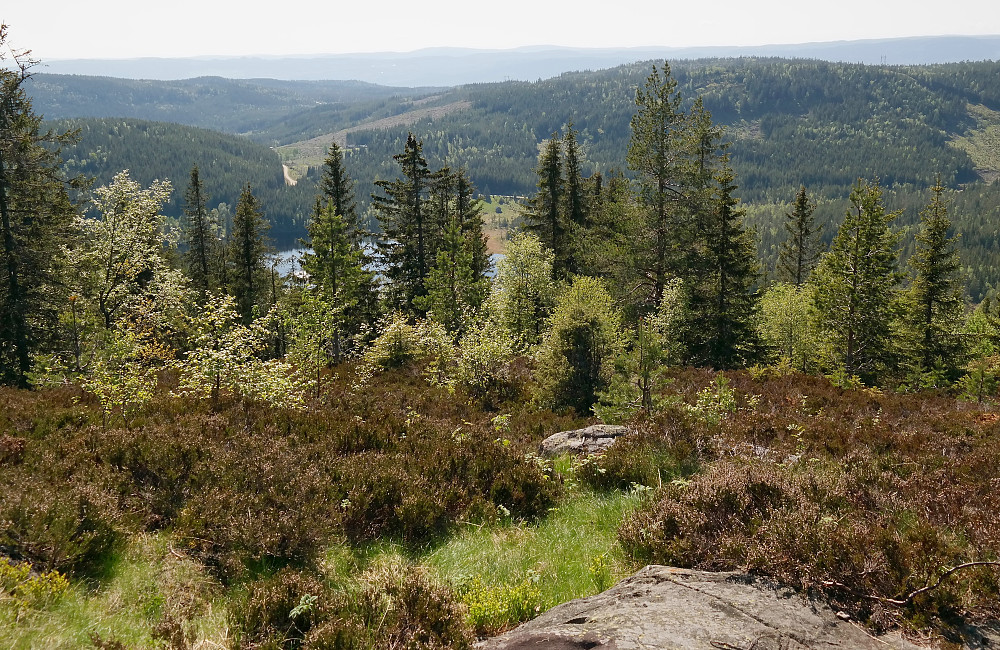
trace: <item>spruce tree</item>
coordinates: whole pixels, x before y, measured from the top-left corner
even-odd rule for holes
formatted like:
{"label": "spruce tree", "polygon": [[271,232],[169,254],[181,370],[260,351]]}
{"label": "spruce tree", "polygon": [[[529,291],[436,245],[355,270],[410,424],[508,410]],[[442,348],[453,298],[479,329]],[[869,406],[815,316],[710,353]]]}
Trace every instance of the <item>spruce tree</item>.
{"label": "spruce tree", "polygon": [[566,277],[568,270],[568,251],[567,228],[563,216],[564,179],[563,178],[560,140],[557,133],[553,133],[546,143],[540,156],[536,171],[538,178],[536,195],[530,200],[525,218],[525,230],[536,235],[543,245],[553,251],[554,259],[552,268],[553,278],[557,279]]}
{"label": "spruce tree", "polygon": [[323,200],[332,204],[335,212],[343,217],[348,232],[354,243],[360,245],[366,233],[360,222],[354,195],[354,182],[347,173],[342,151],[336,142],[332,142],[322,166],[322,174],[319,187]]}
{"label": "spruce tree", "polygon": [[492,267],[492,262],[488,249],[487,237],[484,232],[484,223],[482,202],[474,198],[475,188],[464,169],[460,169],[456,174],[455,191],[455,214],[461,226],[461,232],[466,240],[470,256],[470,261],[473,278],[486,278]]}
{"label": "spruce tree", "polygon": [[962,344],[960,332],[966,301],[960,261],[956,247],[956,238],[947,236],[951,225],[944,196],[945,189],[938,178],[929,203],[921,213],[920,231],[915,238],[918,247],[908,262],[914,273],[913,281],[908,291],[907,318],[911,342],[909,353],[911,364],[917,372],[930,373],[937,369],[945,375],[942,379],[953,381],[962,363]]}
{"label": "spruce tree", "polygon": [[194,288],[204,293],[214,288],[215,283],[211,273],[217,225],[212,222],[212,216],[206,206],[208,198],[204,191],[199,172],[198,166],[194,165],[191,171],[189,184],[185,193],[184,220],[184,234],[188,250],[184,253],[184,260]]}
{"label": "spruce tree", "polygon": [[367,259],[359,245],[353,241],[351,229],[346,219],[336,211],[335,202],[329,201],[313,218],[307,227],[310,239],[302,242],[312,250],[306,253],[302,261],[303,269],[307,272],[319,298],[325,302],[333,319],[328,325],[332,332],[332,357],[337,364],[341,361],[345,345],[345,338],[359,334],[365,323],[365,300],[373,290],[374,274],[364,268]]}
{"label": "spruce tree", "polygon": [[437,246],[443,239],[446,232],[454,220],[455,202],[457,179],[448,167],[444,167],[429,174],[428,207],[431,224],[431,246],[428,253],[432,260],[436,258]]}
{"label": "spruce tree", "polygon": [[898,236],[889,226],[899,213],[886,211],[878,183],[869,183],[859,179],[850,196],[851,205],[828,253],[823,256],[813,275],[817,323],[824,346],[827,368],[833,372],[858,377],[867,382],[875,381],[893,362],[894,350],[892,338],[893,307],[900,276],[897,270],[898,256],[896,249]]}
{"label": "spruce tree", "polygon": [[74,132],[59,133],[41,130],[42,118],[34,114],[31,101],[24,89],[33,62],[23,53],[13,52],[8,64],[7,26],[0,24],[0,232],[0,374],[0,382],[28,388],[33,354],[56,345],[60,337],[58,312],[71,306],[59,274],[64,265],[62,247],[73,242],[76,235],[74,223],[75,210],[67,189],[83,186],[79,180],[66,181],[58,148],[75,140]]}
{"label": "spruce tree", "polygon": [[735,197],[735,175],[723,157],[724,168],[716,174],[717,188],[709,213],[702,218],[704,240],[700,250],[699,275],[690,279],[688,314],[690,320],[688,349],[689,359],[693,363],[721,369],[739,367],[753,360],[759,347],[753,322],[758,298],[756,290],[759,267],[753,233],[744,224],[745,210],[739,207],[739,199]]}
{"label": "spruce tree", "polygon": [[779,278],[796,286],[804,284],[818,261],[822,245],[819,239],[820,228],[816,225],[813,215],[817,204],[809,200],[805,186],[800,186],[792,212],[786,214],[785,229],[789,237],[780,246],[778,265]]}
{"label": "spruce tree", "polygon": [[422,153],[422,144],[410,132],[403,153],[394,156],[394,160],[401,166],[402,178],[394,181],[376,181],[375,186],[385,194],[372,194],[372,203],[382,230],[382,237],[378,245],[385,276],[388,282],[390,299],[396,307],[410,313],[417,313],[414,300],[427,292],[424,282],[429,272],[435,247],[435,225],[427,203],[430,181],[430,172]]}
{"label": "spruce tree", "polygon": [[580,273],[580,252],[588,235],[588,210],[585,184],[581,168],[581,154],[576,137],[577,133],[571,120],[567,125],[562,141],[564,160],[563,168],[564,188],[562,203],[563,220],[567,231],[567,243],[566,266],[568,273]]}
{"label": "spruce tree", "polygon": [[470,241],[462,234],[460,220],[455,217],[447,228],[432,267],[425,283],[427,292],[415,300],[416,306],[442,325],[457,339],[464,335],[472,315],[484,301],[488,285],[488,279],[474,274]]}
{"label": "spruce tree", "polygon": [[269,282],[267,273],[266,256],[271,250],[266,234],[269,226],[260,209],[260,202],[252,193],[251,186],[246,184],[236,205],[229,245],[230,251],[228,257],[232,267],[230,275],[231,289],[241,321],[248,325],[258,314],[259,309],[266,303],[269,292]]}
{"label": "spruce tree", "polygon": [[634,287],[643,287],[648,280],[643,263],[643,256],[635,253],[638,243],[647,233],[639,219],[631,184],[620,170],[614,169],[604,175],[597,173],[587,179],[588,193],[588,211],[586,237],[577,239],[580,274],[595,277],[611,277],[609,288],[616,292],[616,299],[628,305],[629,312],[637,307],[641,313],[652,307],[647,304],[648,296],[643,292],[633,292]]}

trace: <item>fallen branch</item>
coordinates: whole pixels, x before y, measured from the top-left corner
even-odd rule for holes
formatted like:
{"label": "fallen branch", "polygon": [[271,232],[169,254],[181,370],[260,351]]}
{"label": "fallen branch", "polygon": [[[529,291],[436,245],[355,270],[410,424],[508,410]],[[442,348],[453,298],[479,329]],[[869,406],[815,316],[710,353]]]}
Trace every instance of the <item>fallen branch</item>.
{"label": "fallen branch", "polygon": [[883,597],[859,592],[840,582],[828,580],[822,582],[823,586],[841,588],[856,596],[902,607],[908,605],[918,596],[936,589],[942,585],[944,581],[959,571],[970,568],[985,566],[1000,567],[1000,561],[976,561],[961,564],[946,570],[933,585],[927,585],[912,592],[900,599]]}

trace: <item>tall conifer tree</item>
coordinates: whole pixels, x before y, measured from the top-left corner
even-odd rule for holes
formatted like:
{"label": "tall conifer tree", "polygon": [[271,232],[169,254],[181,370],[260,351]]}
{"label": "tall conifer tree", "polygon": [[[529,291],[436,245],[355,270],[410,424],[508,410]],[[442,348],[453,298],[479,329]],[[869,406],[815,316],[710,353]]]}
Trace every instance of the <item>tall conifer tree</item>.
{"label": "tall conifer tree", "polygon": [[267,301],[270,285],[267,272],[266,257],[271,250],[266,234],[269,226],[260,209],[260,202],[252,193],[251,187],[248,183],[244,188],[236,206],[229,244],[230,250],[229,259],[232,265],[230,276],[232,294],[236,300],[237,309],[244,324],[249,324],[256,315],[255,311],[264,305]]}
{"label": "tall conifer tree", "polygon": [[581,272],[580,252],[584,247],[584,241],[588,234],[588,208],[585,184],[582,174],[582,158],[577,138],[577,133],[571,120],[567,125],[562,140],[562,145],[564,156],[563,172],[564,178],[564,190],[562,202],[563,218],[568,232],[566,263],[567,271],[575,274]]}
{"label": "tall conifer tree", "polygon": [[805,186],[800,186],[792,212],[786,214],[785,229],[789,237],[780,246],[778,265],[779,278],[798,286],[805,283],[819,258],[821,247],[819,236],[821,228],[817,227],[813,215],[816,207],[815,203],[809,200]]}
{"label": "tall conifer tree", "polygon": [[320,191],[324,201],[333,204],[335,213],[343,217],[348,232],[354,243],[359,244],[367,233],[360,222],[354,194],[354,183],[346,169],[342,150],[336,142],[332,142],[330,146],[322,167],[322,174],[320,182]]}
{"label": "tall conifer tree", "polygon": [[886,211],[878,183],[869,183],[859,179],[850,197],[851,205],[828,253],[823,256],[813,275],[816,288],[815,306],[820,334],[824,339],[828,369],[869,381],[876,380],[892,362],[894,351],[891,330],[894,303],[900,276],[897,270],[898,254],[896,248],[898,236],[889,226],[899,213]]}
{"label": "tall conifer tree", "polygon": [[631,120],[631,135],[627,156],[628,167],[636,173],[639,187],[640,227],[637,236],[635,256],[638,278],[648,285],[647,305],[659,304],[666,284],[673,275],[673,259],[683,250],[683,239],[678,239],[677,205],[684,196],[684,137],[685,116],[681,110],[681,97],[668,65],[665,61],[661,69],[655,66],[643,86],[637,89],[635,100],[637,111]]}
{"label": "tall conifer tree", "polygon": [[955,380],[962,361],[962,344],[960,332],[966,301],[960,261],[956,247],[956,238],[947,236],[951,224],[939,175],[933,188],[930,203],[921,213],[920,231],[916,236],[917,249],[908,261],[914,272],[914,278],[908,292],[907,320],[911,334],[911,364],[924,374],[937,369],[945,374],[944,380]]}
{"label": "tall conifer tree", "polygon": [[724,168],[716,174],[717,183],[716,194],[709,213],[703,217],[704,236],[699,277],[690,279],[689,327],[685,328],[691,338],[688,344],[690,361],[719,368],[741,367],[753,359],[759,347],[753,321],[758,298],[756,288],[759,267],[753,234],[744,224],[745,210],[739,207],[739,199],[735,197],[735,175],[723,158]]}
{"label": "tall conifer tree", "polygon": [[466,240],[470,256],[470,261],[473,277],[479,279],[487,276],[492,267],[492,262],[488,249],[487,237],[484,233],[484,222],[482,202],[474,198],[475,188],[464,169],[460,169],[456,174],[455,191],[455,213],[460,225],[463,236]]}
{"label": "tall conifer tree", "polygon": [[63,246],[73,241],[75,209],[67,191],[69,186],[83,186],[81,181],[65,181],[58,147],[75,141],[75,134],[41,130],[42,117],[34,115],[31,100],[23,88],[34,62],[24,53],[10,51],[7,45],[7,26],[0,23],[0,274],[0,382],[28,387],[33,354],[56,342],[59,337],[58,313],[63,308],[69,308],[69,301],[59,277]]}
{"label": "tall conifer tree", "polygon": [[332,332],[332,356],[335,362],[340,362],[343,354],[345,338],[358,334],[365,323],[367,299],[374,290],[374,278],[372,272],[364,268],[366,258],[360,246],[353,241],[351,230],[345,218],[336,211],[335,202],[329,201],[314,217],[307,227],[310,239],[302,242],[312,249],[303,258],[302,264],[319,296],[329,307],[334,322],[328,324]]}
{"label": "tall conifer tree", "polygon": [[432,254],[435,248],[435,224],[427,202],[430,183],[430,172],[422,153],[422,144],[410,132],[403,153],[393,156],[401,168],[402,178],[394,181],[376,181],[376,185],[384,194],[372,194],[372,203],[383,232],[379,248],[385,275],[389,284],[390,296],[396,307],[411,313],[416,313],[414,299],[426,293],[425,281],[433,260]]}
{"label": "tall conifer tree", "polygon": [[553,133],[545,145],[540,155],[536,171],[538,177],[536,194],[530,201],[526,219],[525,229],[537,236],[541,244],[553,251],[554,257],[552,272],[554,278],[564,278],[568,272],[567,263],[567,228],[563,218],[563,205],[564,183],[560,142],[559,134]]}
{"label": "tall conifer tree", "polygon": [[198,166],[193,165],[190,175],[190,181],[185,194],[184,217],[184,234],[188,248],[184,256],[189,275],[195,288],[203,292],[213,288],[214,283],[211,272],[217,226],[212,221],[212,217],[206,206],[208,198],[203,189]]}

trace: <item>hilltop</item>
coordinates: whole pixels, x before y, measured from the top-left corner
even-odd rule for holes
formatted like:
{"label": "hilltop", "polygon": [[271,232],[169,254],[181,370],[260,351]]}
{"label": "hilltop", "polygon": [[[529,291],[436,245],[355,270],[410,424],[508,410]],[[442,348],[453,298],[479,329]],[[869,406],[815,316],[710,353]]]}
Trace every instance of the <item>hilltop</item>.
{"label": "hilltop", "polygon": [[401,86],[451,86],[471,83],[545,79],[572,70],[596,70],[649,59],[686,60],[727,57],[783,57],[870,64],[915,65],[1000,59],[1000,36],[932,36],[756,46],[585,48],[537,46],[505,50],[454,48],[433,48],[404,53],[393,52],[306,56],[153,58],[114,60],[59,60],[48,62],[47,69],[54,73],[110,76],[149,79],[180,79],[202,76],[320,80],[331,79],[355,79],[378,84]]}

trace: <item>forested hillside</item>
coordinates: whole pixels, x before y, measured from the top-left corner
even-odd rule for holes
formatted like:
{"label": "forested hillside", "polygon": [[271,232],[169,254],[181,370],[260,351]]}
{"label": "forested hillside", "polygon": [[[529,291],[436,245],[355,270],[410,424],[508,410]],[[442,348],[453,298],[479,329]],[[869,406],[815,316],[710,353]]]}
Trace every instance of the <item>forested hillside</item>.
{"label": "forested hillside", "polygon": [[[857,178],[880,178],[889,207],[905,209],[898,226],[911,227],[937,173],[953,193],[955,229],[962,233],[961,245],[974,299],[987,294],[1000,268],[993,246],[998,189],[989,185],[1000,174],[1000,64],[987,62],[923,66],[872,66],[783,59],[723,59],[679,62],[673,69],[686,105],[699,95],[715,121],[725,126],[739,194],[760,234],[760,253],[767,267],[774,268],[782,218],[801,183],[817,201],[817,216],[829,237],[842,218],[850,189]],[[642,63],[606,70],[568,73],[549,80],[469,85],[430,95],[430,89],[393,89],[355,83],[198,80],[179,82],[134,81],[38,75],[31,87],[39,111],[51,117],[81,111],[108,116],[127,113],[210,126],[243,134],[268,145],[281,145],[278,152],[308,183],[261,198],[280,244],[302,235],[302,218],[321,158],[314,143],[340,138],[352,177],[356,179],[360,214],[374,226],[368,204],[375,180],[395,177],[392,156],[402,149],[411,130],[421,141],[430,164],[464,169],[482,194],[531,195],[537,181],[534,170],[542,141],[571,121],[579,132],[584,176],[623,167],[635,92],[650,64]],[[98,144],[89,133],[72,154],[78,159],[104,145],[109,157],[92,159],[87,172],[106,181],[119,169],[130,168],[143,180],[165,175],[177,180],[195,162],[193,153],[168,153],[191,138],[171,136],[163,125],[129,145],[111,147],[105,135]],[[118,151],[134,150],[153,137],[161,157],[117,160]],[[230,196],[239,190],[213,191],[211,171],[204,168],[212,197]],[[426,109],[443,106],[459,108],[435,113]],[[164,159],[174,161],[169,169],[158,167]]]}
{"label": "forested hillside", "polygon": [[[977,161],[951,141],[975,129],[1000,107],[1000,64],[977,63],[924,67],[891,67],[837,64],[809,61],[739,59],[680,63],[673,68],[682,93],[688,102],[700,95],[716,121],[728,126],[733,164],[740,176],[741,197],[747,202],[788,201],[801,183],[829,199],[845,197],[856,178],[878,176],[888,185],[927,186],[940,171],[951,186],[977,180],[977,165],[984,165],[983,174],[996,171],[995,162]],[[572,119],[579,132],[591,168],[622,166],[635,90],[649,66],[648,62],[604,71],[569,73],[550,80],[466,86],[454,92],[473,103],[471,110],[410,128],[422,136],[427,155],[453,166],[464,166],[481,187],[497,194],[526,194],[535,186],[531,170],[541,141]],[[353,133],[347,143],[365,147],[372,161],[386,160],[385,152],[398,150],[405,141],[406,129]]]}
{"label": "forested hillside", "polygon": [[67,170],[95,179],[96,185],[107,185],[120,170],[128,169],[133,179],[147,186],[156,179],[168,179],[173,182],[176,190],[164,205],[163,214],[179,218],[183,205],[183,189],[193,165],[198,165],[211,209],[225,203],[231,213],[246,182],[250,184],[271,224],[270,236],[279,245],[292,246],[303,233],[316,189],[306,185],[286,186],[280,159],[270,148],[241,137],[223,134],[216,131],[160,122],[150,122],[134,119],[106,118],[55,121],[54,128],[79,131],[79,141],[62,149]]}
{"label": "forested hillside", "polygon": [[272,79],[237,80],[218,77],[205,77],[175,81],[158,81],[70,75],[36,74],[29,80],[28,89],[41,113],[48,119],[88,117],[128,117],[158,121],[166,121],[213,129],[229,133],[249,134],[267,128],[291,115],[318,106],[356,105],[383,101],[394,97],[419,98],[432,93],[434,89],[390,87],[357,81],[284,81]]}

